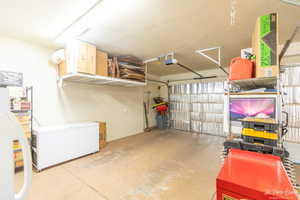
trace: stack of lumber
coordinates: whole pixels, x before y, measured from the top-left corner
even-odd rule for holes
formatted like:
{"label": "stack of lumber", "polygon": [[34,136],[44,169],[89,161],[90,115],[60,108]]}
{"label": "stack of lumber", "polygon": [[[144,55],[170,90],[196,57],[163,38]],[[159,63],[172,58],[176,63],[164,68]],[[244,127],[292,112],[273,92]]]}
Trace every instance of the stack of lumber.
{"label": "stack of lumber", "polygon": [[142,61],[135,57],[131,56],[122,56],[118,57],[112,57],[114,58],[108,60],[108,68],[109,74],[110,76],[125,79],[130,79],[143,82],[145,81],[145,70],[143,61]]}

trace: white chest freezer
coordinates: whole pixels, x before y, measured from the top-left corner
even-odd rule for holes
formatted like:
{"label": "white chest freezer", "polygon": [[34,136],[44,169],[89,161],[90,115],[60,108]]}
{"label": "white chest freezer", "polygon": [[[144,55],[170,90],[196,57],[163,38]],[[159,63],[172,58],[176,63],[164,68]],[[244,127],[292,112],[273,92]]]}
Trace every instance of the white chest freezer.
{"label": "white chest freezer", "polygon": [[32,144],[33,158],[33,163],[37,170],[39,171],[48,167],[67,161],[86,155],[100,151],[99,150],[99,124],[95,122],[90,122],[86,123],[79,123],[69,124],[58,126],[41,127],[33,130]]}

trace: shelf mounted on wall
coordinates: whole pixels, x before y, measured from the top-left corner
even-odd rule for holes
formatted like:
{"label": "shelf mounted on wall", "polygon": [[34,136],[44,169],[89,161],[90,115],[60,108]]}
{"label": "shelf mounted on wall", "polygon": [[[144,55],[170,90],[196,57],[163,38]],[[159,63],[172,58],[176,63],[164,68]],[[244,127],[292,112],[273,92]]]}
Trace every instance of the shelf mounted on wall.
{"label": "shelf mounted on wall", "polygon": [[117,78],[102,76],[96,75],[92,75],[80,73],[72,73],[61,77],[58,81],[58,83],[60,87],[64,87],[66,83],[67,82],[78,83],[90,85],[105,85],[114,86],[133,87],[146,86],[146,82],[141,82],[130,80]]}

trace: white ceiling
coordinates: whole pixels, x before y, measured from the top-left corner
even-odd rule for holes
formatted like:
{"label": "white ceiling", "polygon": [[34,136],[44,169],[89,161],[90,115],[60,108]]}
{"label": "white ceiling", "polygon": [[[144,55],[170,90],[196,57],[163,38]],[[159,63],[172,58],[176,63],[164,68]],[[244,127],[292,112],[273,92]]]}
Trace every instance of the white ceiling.
{"label": "white ceiling", "polygon": [[1,9],[0,14],[0,36],[8,36],[37,43],[40,43],[44,45],[53,46],[53,39],[66,27],[96,2],[96,0],[0,0]]}
{"label": "white ceiling", "polygon": [[[79,38],[95,44],[99,48],[112,54],[131,54],[145,60],[166,53],[174,51],[179,62],[198,70],[216,67],[211,63],[193,52],[197,49],[218,46],[222,46],[222,64],[226,66],[232,57],[240,55],[240,48],[251,47],[251,36],[257,16],[278,11],[280,20],[280,36],[281,43],[287,39],[300,19],[300,7],[284,4],[277,0],[236,0],[236,23],[230,26],[230,0],[121,0],[104,0],[101,4],[92,11],[83,21],[90,29]],[[97,0],[29,0],[25,1],[15,0],[1,1],[0,24],[0,34],[6,35],[47,45],[58,47],[52,39],[74,20],[88,9]],[[159,75],[184,72],[184,70],[176,67],[167,67],[154,63],[148,66],[148,72]]]}

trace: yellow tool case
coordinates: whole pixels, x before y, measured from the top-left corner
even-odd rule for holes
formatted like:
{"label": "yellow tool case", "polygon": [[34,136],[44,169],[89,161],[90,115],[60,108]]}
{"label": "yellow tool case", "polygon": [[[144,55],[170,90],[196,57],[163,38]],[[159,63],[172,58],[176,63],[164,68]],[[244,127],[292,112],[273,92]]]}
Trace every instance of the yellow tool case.
{"label": "yellow tool case", "polygon": [[247,128],[243,128],[242,131],[242,135],[244,136],[248,136],[260,138],[270,139],[274,140],[278,140],[278,135],[277,133],[273,133],[265,131],[258,131],[254,129]]}
{"label": "yellow tool case", "polygon": [[276,133],[278,129],[278,124],[275,123],[275,119],[274,121],[270,119],[251,119],[252,120],[248,119],[247,120],[243,120],[242,123],[243,128],[252,129],[256,130],[257,131],[265,131],[271,133]]}
{"label": "yellow tool case", "polygon": [[258,144],[263,144],[268,145],[275,146],[277,145],[278,135],[278,129],[279,125],[277,124],[275,119],[269,118],[266,119],[262,118],[247,118],[242,121],[243,128],[242,131],[242,137],[245,142],[253,143]]}
{"label": "yellow tool case", "polygon": [[243,128],[242,133],[242,137],[244,142],[252,143],[257,144],[262,144],[272,146],[277,146],[278,134],[276,133],[272,133],[265,131],[259,131],[252,129],[247,128]]}

